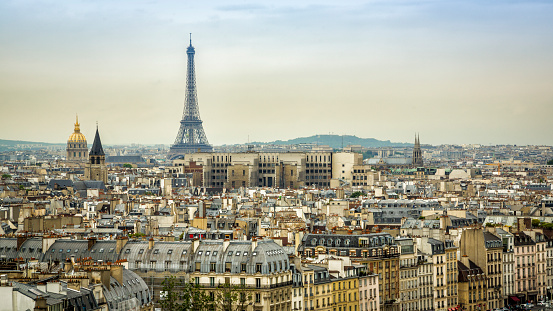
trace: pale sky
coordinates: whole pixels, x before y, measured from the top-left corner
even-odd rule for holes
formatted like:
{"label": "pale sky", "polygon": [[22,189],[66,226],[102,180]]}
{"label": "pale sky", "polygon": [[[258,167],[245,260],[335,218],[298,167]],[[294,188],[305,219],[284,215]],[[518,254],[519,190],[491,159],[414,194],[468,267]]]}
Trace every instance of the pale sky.
{"label": "pale sky", "polygon": [[370,1],[114,1],[0,0],[0,138],[64,143],[72,132],[75,114],[79,114],[82,130],[91,145],[97,120],[103,144],[170,144],[175,140],[183,110],[187,44],[190,31],[196,52],[196,72],[200,112],[209,141],[216,145],[260,141],[282,140],[317,134],[348,134],[398,142],[413,142],[414,132],[419,132],[422,144],[553,144],[553,1],[398,1],[392,0]]}

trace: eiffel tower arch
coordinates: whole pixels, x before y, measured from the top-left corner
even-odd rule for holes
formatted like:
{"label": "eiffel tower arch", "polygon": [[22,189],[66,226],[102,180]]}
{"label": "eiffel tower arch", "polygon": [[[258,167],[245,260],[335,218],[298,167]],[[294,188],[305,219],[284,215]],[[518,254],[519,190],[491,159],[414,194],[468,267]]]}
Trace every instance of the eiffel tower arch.
{"label": "eiffel tower arch", "polygon": [[200,117],[197,95],[196,84],[194,59],[195,51],[190,38],[190,44],[187,50],[187,55],[188,59],[187,64],[186,92],[183,116],[180,125],[178,133],[175,140],[168,153],[167,158],[171,160],[182,158],[187,154],[197,152],[212,152],[213,148],[209,143],[203,127],[203,123]]}

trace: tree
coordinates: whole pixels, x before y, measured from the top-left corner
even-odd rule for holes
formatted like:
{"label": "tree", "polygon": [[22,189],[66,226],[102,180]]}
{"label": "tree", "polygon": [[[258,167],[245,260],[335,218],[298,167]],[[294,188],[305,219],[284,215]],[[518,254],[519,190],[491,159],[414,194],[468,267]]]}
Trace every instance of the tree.
{"label": "tree", "polygon": [[132,169],[133,168],[132,164],[128,163],[126,163],[122,165],[124,166],[122,167],[127,168],[131,168]]}
{"label": "tree", "polygon": [[548,161],[547,164],[548,165],[553,165],[553,159],[552,159]]}
{"label": "tree", "polygon": [[163,287],[160,302],[163,311],[246,311],[249,300],[251,302],[251,296],[245,286],[239,286],[228,284],[220,284],[214,288],[206,288],[194,283],[178,280],[173,276],[166,278],[163,282]]}
{"label": "tree", "polygon": [[4,179],[10,179],[13,177],[11,175],[7,174],[3,174],[1,178]]}
{"label": "tree", "polygon": [[361,191],[355,191],[357,192],[353,192],[350,197],[351,198],[356,198],[361,196],[365,194]]}
{"label": "tree", "polygon": [[540,220],[536,219],[533,219],[532,222],[532,227],[536,227],[536,228],[540,226]]}

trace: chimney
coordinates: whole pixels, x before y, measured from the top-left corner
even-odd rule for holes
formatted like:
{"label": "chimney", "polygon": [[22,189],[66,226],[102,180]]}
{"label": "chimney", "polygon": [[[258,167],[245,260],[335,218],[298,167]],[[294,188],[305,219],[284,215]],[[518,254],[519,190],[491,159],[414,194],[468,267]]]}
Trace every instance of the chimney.
{"label": "chimney", "polygon": [[128,241],[128,237],[120,237],[116,239],[116,253],[119,254],[124,247]]}
{"label": "chimney", "polygon": [[95,237],[90,237],[88,240],[88,251],[90,251],[92,247],[96,244],[97,238]]}
{"label": "chimney", "polygon": [[27,239],[28,238],[27,235],[18,235],[17,238],[17,250],[19,251],[22,245]]}
{"label": "chimney", "polygon": [[123,284],[123,266],[119,265],[115,265],[113,264],[109,266],[110,268],[110,276],[117,280],[120,283],[118,284]]}
{"label": "chimney", "polygon": [[35,304],[34,311],[44,311],[48,310],[46,296],[40,296],[35,299]]}
{"label": "chimney", "polygon": [[469,257],[467,255],[463,255],[461,258],[461,262],[468,268],[470,269]]}
{"label": "chimney", "polygon": [[199,246],[200,242],[196,237],[192,242],[192,251],[195,253],[197,250]]}
{"label": "chimney", "polygon": [[155,239],[151,238],[150,237],[148,245],[148,249],[152,250],[151,249],[153,248],[154,244],[154,240]]}
{"label": "chimney", "polygon": [[257,247],[258,242],[257,241],[257,237],[252,237],[251,242],[252,240],[251,245],[251,252],[253,253]]}
{"label": "chimney", "polygon": [[204,218],[205,216],[205,208],[203,202],[204,201],[199,201],[198,204],[198,212],[199,218]]}
{"label": "chimney", "polygon": [[295,245],[294,253],[296,256],[300,256],[298,255],[298,251],[300,244],[300,234],[298,230],[297,232],[296,230],[294,239]]}

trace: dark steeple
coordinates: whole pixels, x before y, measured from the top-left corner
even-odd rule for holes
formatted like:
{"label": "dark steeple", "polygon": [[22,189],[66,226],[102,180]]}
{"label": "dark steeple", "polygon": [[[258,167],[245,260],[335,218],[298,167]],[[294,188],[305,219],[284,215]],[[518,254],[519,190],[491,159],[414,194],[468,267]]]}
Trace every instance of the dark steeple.
{"label": "dark steeple", "polygon": [[95,136],[91,150],[89,154],[90,155],[95,155],[104,156],[105,154],[103,150],[99,134],[98,127],[97,128]]}
{"label": "dark steeple", "polygon": [[416,167],[423,167],[424,163],[423,165],[422,151],[420,145],[420,137],[417,135],[415,135],[415,142],[413,150],[412,165]]}

